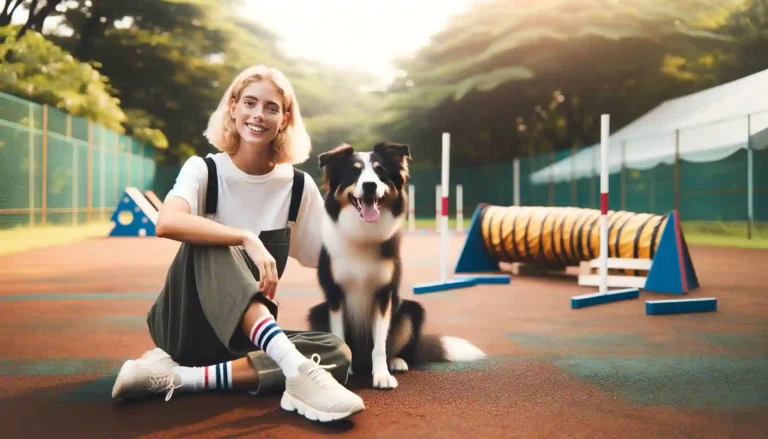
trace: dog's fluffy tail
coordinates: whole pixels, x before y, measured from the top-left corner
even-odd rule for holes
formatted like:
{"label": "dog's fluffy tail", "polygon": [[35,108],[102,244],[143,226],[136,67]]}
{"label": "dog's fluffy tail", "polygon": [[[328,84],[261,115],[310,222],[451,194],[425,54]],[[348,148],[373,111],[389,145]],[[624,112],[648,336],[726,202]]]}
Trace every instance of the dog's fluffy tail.
{"label": "dog's fluffy tail", "polygon": [[420,340],[417,349],[420,362],[454,362],[473,361],[486,358],[486,354],[480,349],[464,339],[442,335],[423,335]]}

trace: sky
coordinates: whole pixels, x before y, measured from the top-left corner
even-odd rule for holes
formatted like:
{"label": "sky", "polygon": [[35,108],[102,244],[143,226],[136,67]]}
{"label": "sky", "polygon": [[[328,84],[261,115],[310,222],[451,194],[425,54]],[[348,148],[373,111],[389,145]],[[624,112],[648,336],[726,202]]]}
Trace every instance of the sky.
{"label": "sky", "polygon": [[340,67],[352,67],[372,73],[384,84],[399,74],[391,63],[399,56],[410,54],[429,41],[430,36],[442,29],[451,17],[468,9],[475,0],[246,0],[247,7],[244,12],[252,19],[275,32],[281,39],[281,46],[288,55],[312,59]]}

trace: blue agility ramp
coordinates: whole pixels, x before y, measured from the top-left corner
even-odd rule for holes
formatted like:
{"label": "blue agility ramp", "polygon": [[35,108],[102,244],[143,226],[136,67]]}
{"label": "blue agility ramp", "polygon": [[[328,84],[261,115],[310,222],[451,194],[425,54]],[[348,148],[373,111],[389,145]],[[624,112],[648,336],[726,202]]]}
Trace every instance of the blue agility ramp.
{"label": "blue agility ramp", "polygon": [[158,215],[157,211],[138,189],[134,187],[127,187],[110,219],[115,225],[108,236],[115,237],[133,237],[156,236],[156,232],[155,227]]}
{"label": "blue agility ramp", "polygon": [[710,298],[682,299],[656,300],[650,300],[646,301],[646,315],[653,315],[676,314],[703,312],[713,312],[717,310],[717,298]]}
{"label": "blue agility ramp", "polygon": [[677,211],[673,211],[669,214],[667,223],[663,231],[659,246],[653,258],[652,264],[645,283],[644,290],[655,292],[673,294],[685,294],[699,287],[698,279],[680,226],[679,215]]}

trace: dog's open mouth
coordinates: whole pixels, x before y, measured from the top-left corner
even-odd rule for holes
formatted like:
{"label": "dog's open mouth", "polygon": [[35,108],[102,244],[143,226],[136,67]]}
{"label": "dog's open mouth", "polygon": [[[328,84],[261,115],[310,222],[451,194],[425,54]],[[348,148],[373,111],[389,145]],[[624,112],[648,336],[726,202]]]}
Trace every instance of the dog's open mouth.
{"label": "dog's open mouth", "polygon": [[352,205],[358,210],[361,219],[369,223],[376,222],[380,216],[380,199],[372,196],[365,196],[361,198],[354,197],[350,193],[349,198]]}

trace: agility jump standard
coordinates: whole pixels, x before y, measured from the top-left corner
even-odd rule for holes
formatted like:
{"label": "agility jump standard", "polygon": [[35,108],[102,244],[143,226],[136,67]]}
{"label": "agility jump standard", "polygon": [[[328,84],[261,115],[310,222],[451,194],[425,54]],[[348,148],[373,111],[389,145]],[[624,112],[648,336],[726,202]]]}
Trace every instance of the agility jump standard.
{"label": "agility jump standard", "polygon": [[450,154],[450,133],[444,132],[442,135],[442,161],[441,172],[440,215],[438,223],[438,227],[440,232],[441,245],[440,266],[440,281],[438,282],[416,285],[414,286],[413,293],[419,294],[473,286],[477,283],[472,278],[454,279],[448,279],[448,259],[449,245],[448,222],[448,201],[450,182],[449,176]]}
{"label": "agility jump standard", "polygon": [[625,289],[608,292],[608,203],[609,175],[608,158],[610,127],[610,116],[604,113],[601,117],[601,142],[600,146],[601,160],[600,227],[599,280],[599,293],[571,297],[571,308],[577,308],[629,299],[635,299],[639,297],[639,289],[635,288]]}

